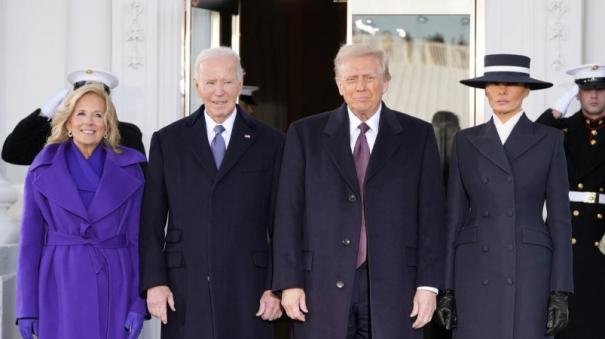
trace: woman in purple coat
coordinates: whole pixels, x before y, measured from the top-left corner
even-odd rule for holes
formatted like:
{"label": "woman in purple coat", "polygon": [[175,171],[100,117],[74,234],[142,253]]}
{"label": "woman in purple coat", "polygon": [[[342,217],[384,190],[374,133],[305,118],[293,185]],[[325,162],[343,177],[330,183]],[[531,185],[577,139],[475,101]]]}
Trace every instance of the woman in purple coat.
{"label": "woman in purple coat", "polygon": [[35,158],[29,170],[25,183],[24,206],[17,274],[17,321],[22,338],[32,338],[34,334],[45,339],[59,338],[66,339],[137,338],[142,327],[145,311],[144,301],[138,295],[138,232],[140,208],[144,177],[139,163],[145,162],[145,156],[130,148],[119,146],[120,139],[116,111],[103,85],[92,83],[74,89],[65,99],[61,109],[52,121],[52,133],[45,148]]}

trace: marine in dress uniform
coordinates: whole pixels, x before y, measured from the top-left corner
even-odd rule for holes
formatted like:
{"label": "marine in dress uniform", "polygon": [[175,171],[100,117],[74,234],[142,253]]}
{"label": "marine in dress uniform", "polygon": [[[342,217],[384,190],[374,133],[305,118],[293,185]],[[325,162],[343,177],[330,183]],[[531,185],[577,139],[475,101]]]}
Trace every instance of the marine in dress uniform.
{"label": "marine in dress uniform", "polygon": [[598,307],[605,304],[605,246],[603,238],[605,228],[605,65],[583,65],[566,72],[574,77],[579,89],[577,96],[583,107],[570,117],[556,117],[558,112],[549,109],[538,118],[537,122],[558,128],[565,132],[565,146],[570,190],[569,194],[572,219],[572,237],[575,292],[570,298],[570,324],[556,339],[581,339],[596,338],[603,335],[602,314]]}

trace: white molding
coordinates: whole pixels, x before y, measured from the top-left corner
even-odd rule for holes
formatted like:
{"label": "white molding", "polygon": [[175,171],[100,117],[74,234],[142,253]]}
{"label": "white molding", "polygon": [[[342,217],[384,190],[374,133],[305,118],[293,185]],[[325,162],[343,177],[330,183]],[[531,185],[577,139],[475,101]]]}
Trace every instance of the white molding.
{"label": "white molding", "polygon": [[145,6],[143,2],[139,0],[130,0],[129,4],[128,15],[130,19],[129,28],[126,33],[127,33],[126,40],[129,46],[128,57],[128,66],[136,70],[142,66],[144,62],[144,58],[141,49],[146,46],[142,46],[145,40],[145,30],[140,22],[145,20]]}

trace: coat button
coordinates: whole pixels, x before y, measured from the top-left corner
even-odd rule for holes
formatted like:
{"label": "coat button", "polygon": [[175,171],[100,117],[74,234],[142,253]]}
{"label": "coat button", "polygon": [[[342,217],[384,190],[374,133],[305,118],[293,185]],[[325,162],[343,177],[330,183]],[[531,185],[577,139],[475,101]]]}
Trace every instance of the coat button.
{"label": "coat button", "polygon": [[336,287],[340,289],[341,289],[345,286],[344,282],[340,281],[336,282]]}
{"label": "coat button", "polygon": [[485,286],[487,286],[489,284],[489,280],[487,279],[486,279],[482,281],[482,285]]}
{"label": "coat button", "polygon": [[602,220],[603,218],[603,214],[601,213],[597,213],[597,219]]}
{"label": "coat button", "polygon": [[600,187],[599,190],[600,192],[604,192],[605,190],[603,187]]}
{"label": "coat button", "polygon": [[485,252],[489,252],[489,247],[485,245],[482,247],[482,251]]}
{"label": "coat button", "polygon": [[579,210],[574,210],[573,209],[572,214],[574,217],[578,217],[580,214]]}
{"label": "coat button", "polygon": [[483,184],[487,184],[488,182],[489,181],[487,177],[485,177],[481,179],[481,181]]}
{"label": "coat button", "polygon": [[590,141],[590,144],[594,146],[595,145],[597,144],[597,141],[594,139]]}
{"label": "coat button", "polygon": [[594,244],[595,247],[599,247],[600,243],[599,241],[595,241]]}
{"label": "coat button", "polygon": [[513,212],[512,210],[508,210],[507,212],[507,216],[510,217],[512,217],[514,213]]}
{"label": "coat button", "polygon": [[485,210],[482,215],[484,216],[482,217],[488,217],[489,215],[489,211]]}
{"label": "coat button", "polygon": [[591,133],[594,137],[595,136],[598,134],[598,131],[596,130],[592,130]]}
{"label": "coat button", "polygon": [[351,194],[348,196],[348,200],[351,202],[356,202],[357,200],[357,198],[355,194]]}
{"label": "coat button", "polygon": [[513,281],[511,278],[508,278],[506,281],[508,285],[512,286],[514,282]]}
{"label": "coat button", "polygon": [[577,188],[581,190],[585,188],[584,187],[583,182],[582,184],[581,182],[577,184]]}
{"label": "coat button", "polygon": [[340,242],[344,245],[347,246],[351,244],[351,241],[348,239],[344,239]]}
{"label": "coat button", "polygon": [[571,238],[571,244],[574,245],[577,243],[577,239],[575,238]]}

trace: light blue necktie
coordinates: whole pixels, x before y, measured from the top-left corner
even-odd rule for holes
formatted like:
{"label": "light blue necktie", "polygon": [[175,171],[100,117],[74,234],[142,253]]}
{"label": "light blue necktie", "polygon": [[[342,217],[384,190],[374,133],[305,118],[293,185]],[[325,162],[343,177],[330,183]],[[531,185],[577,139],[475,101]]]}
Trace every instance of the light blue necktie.
{"label": "light blue necktie", "polygon": [[218,125],[214,127],[215,136],[210,145],[213,155],[217,169],[219,169],[223,160],[225,153],[226,149],[225,142],[221,134],[226,130],[222,125]]}

